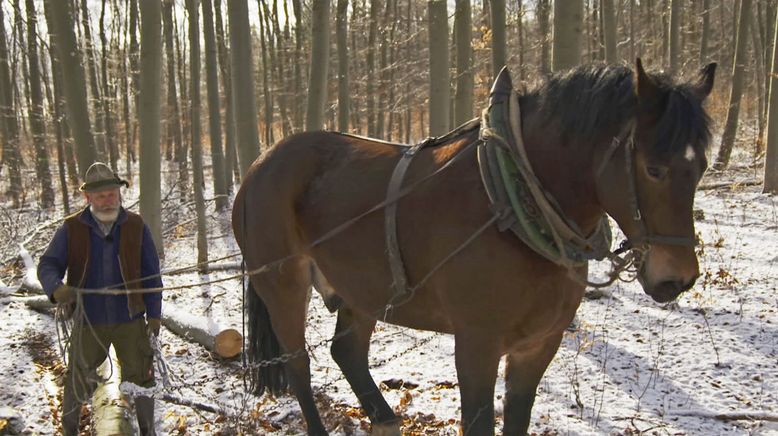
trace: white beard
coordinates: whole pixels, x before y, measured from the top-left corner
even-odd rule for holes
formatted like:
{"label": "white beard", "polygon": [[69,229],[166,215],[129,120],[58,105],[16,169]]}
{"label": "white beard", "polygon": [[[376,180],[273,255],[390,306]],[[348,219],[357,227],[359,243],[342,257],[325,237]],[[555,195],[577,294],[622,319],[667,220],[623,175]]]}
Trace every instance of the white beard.
{"label": "white beard", "polygon": [[102,211],[98,211],[93,205],[90,205],[90,210],[93,215],[95,219],[105,224],[111,224],[116,221],[119,213],[119,208],[106,212]]}

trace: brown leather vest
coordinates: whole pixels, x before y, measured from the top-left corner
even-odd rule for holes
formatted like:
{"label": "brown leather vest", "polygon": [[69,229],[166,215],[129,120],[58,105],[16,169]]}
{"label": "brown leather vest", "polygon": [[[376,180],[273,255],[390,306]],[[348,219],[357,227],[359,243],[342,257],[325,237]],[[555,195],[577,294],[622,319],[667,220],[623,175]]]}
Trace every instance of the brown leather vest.
{"label": "brown leather vest", "polygon": [[[143,300],[143,294],[139,292],[132,293],[131,289],[141,289],[141,249],[144,226],[141,216],[125,210],[127,217],[126,221],[120,225],[119,234],[119,261],[121,275],[125,283],[125,287],[128,291],[128,309],[131,317],[145,310],[145,304]],[[65,224],[67,228],[68,246],[67,286],[83,287],[90,259],[90,237],[91,227],[78,220],[83,211],[72,215],[65,219]]]}

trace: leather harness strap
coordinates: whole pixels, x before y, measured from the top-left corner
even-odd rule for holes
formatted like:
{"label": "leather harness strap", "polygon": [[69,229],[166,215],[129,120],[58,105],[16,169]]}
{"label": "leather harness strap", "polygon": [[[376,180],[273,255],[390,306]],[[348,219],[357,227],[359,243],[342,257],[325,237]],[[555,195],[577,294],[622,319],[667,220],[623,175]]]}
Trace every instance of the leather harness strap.
{"label": "leather harness strap", "polygon": [[[408,281],[397,237],[397,209],[398,201],[392,201],[385,207],[385,230],[387,249],[387,255],[393,280],[393,286],[395,295],[408,293]],[[395,167],[388,185],[387,194],[388,199],[396,198],[398,193],[401,189],[404,177],[412,159],[422,147],[429,143],[429,141],[425,141],[406,149]]]}

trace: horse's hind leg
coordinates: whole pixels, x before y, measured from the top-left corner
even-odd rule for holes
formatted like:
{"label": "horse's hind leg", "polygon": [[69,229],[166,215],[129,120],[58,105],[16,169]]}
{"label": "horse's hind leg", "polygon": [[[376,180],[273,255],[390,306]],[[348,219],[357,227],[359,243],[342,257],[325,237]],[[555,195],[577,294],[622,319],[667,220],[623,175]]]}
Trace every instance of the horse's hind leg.
{"label": "horse's hind leg", "polygon": [[357,396],[363,409],[370,419],[373,426],[373,435],[400,435],[399,423],[400,419],[396,416],[383,397],[369,372],[368,357],[369,344],[376,320],[366,318],[356,313],[347,307],[341,307],[338,313],[337,325],[334,340],[331,346],[331,354]]}
{"label": "horse's hind leg", "polygon": [[310,360],[305,347],[305,327],[307,312],[308,295],[311,284],[309,264],[307,259],[295,258],[286,262],[276,270],[251,278],[257,289],[273,290],[268,292],[259,292],[268,309],[273,330],[284,353],[295,356],[285,363],[289,384],[297,399],[307,424],[309,435],[326,435],[327,433],[316,407],[311,385]]}
{"label": "horse's hind leg", "polygon": [[531,412],[535,399],[537,387],[547,367],[555,355],[561,341],[561,334],[551,337],[535,349],[512,353],[507,356],[506,375],[505,374],[506,390],[504,401],[504,435],[526,435],[530,424]]}

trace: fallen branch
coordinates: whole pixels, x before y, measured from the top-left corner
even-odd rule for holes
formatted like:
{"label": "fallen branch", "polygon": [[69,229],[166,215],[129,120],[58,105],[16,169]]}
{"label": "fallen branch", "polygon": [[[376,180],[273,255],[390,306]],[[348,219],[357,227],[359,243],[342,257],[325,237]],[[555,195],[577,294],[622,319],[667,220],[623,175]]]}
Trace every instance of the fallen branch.
{"label": "fallen branch", "polygon": [[[226,262],[222,263],[214,264],[207,265],[208,272],[221,271],[236,271],[241,269],[241,262]],[[196,271],[196,267],[185,269],[181,268],[163,271],[162,272],[162,276],[171,276],[183,274],[188,274]]]}
{"label": "fallen branch", "polygon": [[747,181],[720,182],[700,185],[697,189],[700,190],[713,190],[721,188],[730,188],[731,191],[739,187],[750,186],[758,186],[762,185],[762,181],[758,180],[749,180]]}
{"label": "fallen branch", "polygon": [[185,399],[180,397],[165,393],[157,397],[157,398],[170,403],[188,407],[202,411],[208,412],[224,416],[231,416],[235,415],[216,405]]}
{"label": "fallen branch", "polygon": [[755,421],[765,421],[778,422],[778,414],[774,413],[759,411],[729,412],[709,412],[697,410],[681,410],[679,411],[673,411],[671,415],[684,416],[689,416],[718,419],[724,421],[742,420]]}
{"label": "fallen branch", "polygon": [[32,309],[38,312],[43,313],[47,313],[51,310],[55,308],[55,304],[51,303],[48,297],[44,295],[37,295],[35,296],[25,296],[27,297],[16,296],[12,297],[13,300],[22,302]]}

